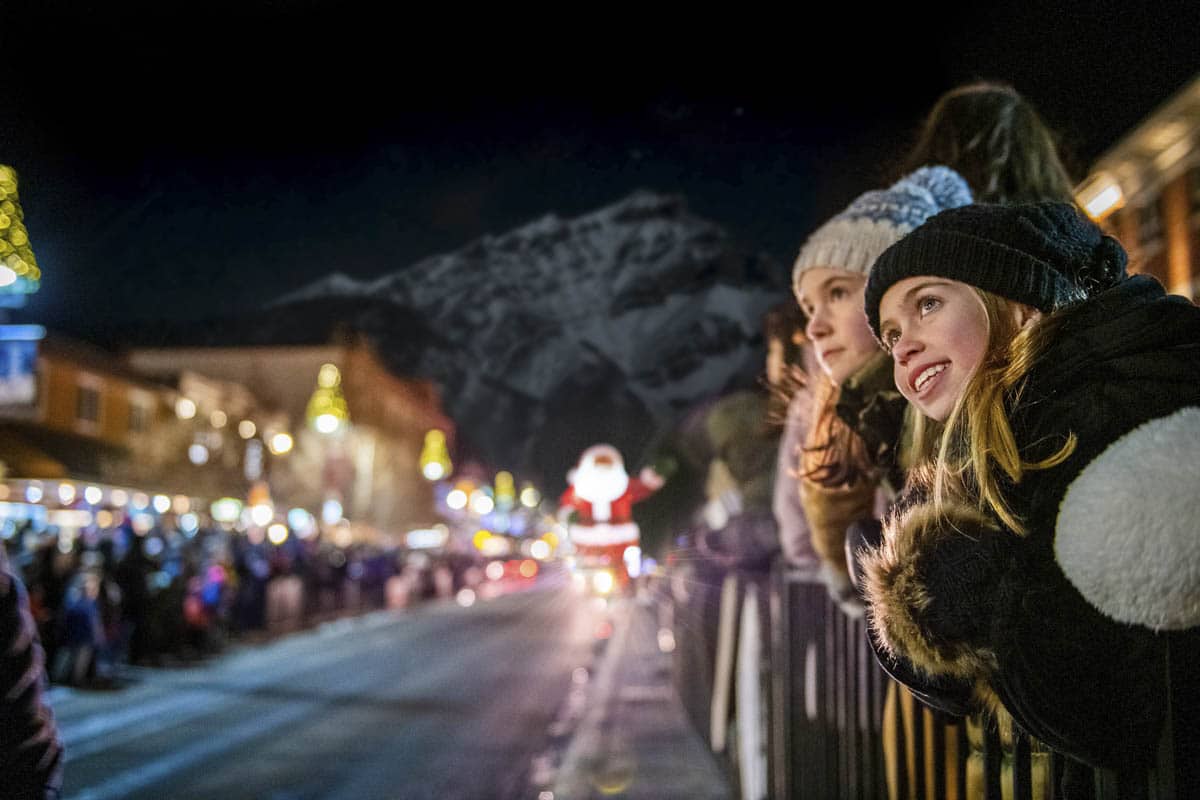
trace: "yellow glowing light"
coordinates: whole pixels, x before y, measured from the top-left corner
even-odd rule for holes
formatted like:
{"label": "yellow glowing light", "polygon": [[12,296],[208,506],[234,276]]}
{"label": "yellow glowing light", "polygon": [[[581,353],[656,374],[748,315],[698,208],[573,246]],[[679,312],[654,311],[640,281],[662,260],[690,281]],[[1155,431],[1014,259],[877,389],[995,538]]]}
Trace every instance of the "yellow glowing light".
{"label": "yellow glowing light", "polygon": [[538,573],[538,566],[535,560],[526,559],[521,562],[519,569],[519,573],[526,578],[533,578]]}
{"label": "yellow glowing light", "polygon": [[320,368],[318,376],[318,386],[310,398],[306,410],[306,417],[310,425],[322,434],[332,434],[349,421],[348,406],[340,385],[341,381],[339,369],[333,364],[327,363]]}
{"label": "yellow glowing light", "polygon": [[29,294],[37,291],[40,274],[23,221],[23,212],[18,201],[16,173],[9,167],[0,164],[0,287],[5,289],[4,294],[20,293]]}
{"label": "yellow glowing light", "polygon": [[294,445],[293,437],[286,433],[281,432],[272,436],[268,445],[271,452],[276,455],[282,455],[291,451]]}
{"label": "yellow glowing light", "polygon": [[451,473],[453,466],[448,454],[445,435],[441,430],[431,429],[426,433],[419,462],[423,475],[429,480],[439,480],[447,476]]}
{"label": "yellow glowing light", "polygon": [[96,521],[98,526],[103,529],[111,528],[114,523],[114,515],[109,510],[102,510],[96,513]]}
{"label": "yellow glowing light", "polygon": [[353,534],[349,525],[339,525],[334,534],[334,539],[335,545],[341,548],[348,548],[353,542]]}
{"label": "yellow glowing light", "polygon": [[187,397],[181,397],[176,401],[175,410],[177,417],[183,420],[189,420],[195,417],[197,410],[196,403]]}
{"label": "yellow glowing light", "polygon": [[238,426],[238,430],[239,436],[244,439],[250,439],[257,433],[257,427],[253,421],[249,420],[242,420]]}
{"label": "yellow glowing light", "polygon": [[128,493],[120,489],[114,489],[110,495],[110,499],[113,505],[117,507],[124,507],[128,502]]}
{"label": "yellow glowing light", "polygon": [[222,428],[227,424],[228,418],[225,412],[218,410],[214,410],[210,415],[210,422],[213,428]]}
{"label": "yellow glowing light", "polygon": [[59,485],[57,493],[60,501],[64,505],[69,504],[74,501],[76,494],[75,488],[72,484],[64,483]]}
{"label": "yellow glowing light", "polygon": [[320,368],[318,378],[318,385],[323,388],[331,388],[340,384],[340,372],[334,363],[326,363]]}
{"label": "yellow glowing light", "polygon": [[548,531],[542,535],[541,540],[548,544],[552,550],[557,548],[559,544],[559,538],[552,532]]}
{"label": "yellow glowing light", "polygon": [[477,550],[483,550],[492,536],[491,532],[484,529],[479,529],[474,535],[472,541]]}
{"label": "yellow glowing light", "polygon": [[288,538],[288,528],[284,525],[280,523],[274,523],[269,526],[267,533],[269,540],[276,545],[281,545]]}
{"label": "yellow glowing light", "polygon": [[190,500],[187,496],[181,495],[176,495],[172,501],[172,508],[175,513],[180,514],[184,514],[190,512]]}

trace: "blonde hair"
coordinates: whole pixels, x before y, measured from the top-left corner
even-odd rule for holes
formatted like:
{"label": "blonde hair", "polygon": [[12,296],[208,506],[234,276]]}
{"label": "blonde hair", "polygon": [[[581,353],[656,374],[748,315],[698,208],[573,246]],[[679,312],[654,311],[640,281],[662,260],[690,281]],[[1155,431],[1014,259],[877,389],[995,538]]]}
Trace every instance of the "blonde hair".
{"label": "blonde hair", "polygon": [[932,488],[935,513],[942,517],[951,503],[965,503],[995,514],[1009,529],[1022,536],[1026,531],[1023,521],[1011,510],[1004,496],[1003,482],[1019,483],[1026,472],[1054,467],[1070,456],[1077,444],[1075,435],[1069,432],[1064,443],[1048,457],[1032,462],[1023,460],[1009,421],[1008,410],[1021,396],[1027,374],[1061,325],[1060,315],[1046,316],[1022,327],[1017,323],[1019,304],[975,287],[984,307],[988,326],[988,342],[983,360],[968,382],[943,426],[919,414],[914,431],[915,453],[912,482]]}

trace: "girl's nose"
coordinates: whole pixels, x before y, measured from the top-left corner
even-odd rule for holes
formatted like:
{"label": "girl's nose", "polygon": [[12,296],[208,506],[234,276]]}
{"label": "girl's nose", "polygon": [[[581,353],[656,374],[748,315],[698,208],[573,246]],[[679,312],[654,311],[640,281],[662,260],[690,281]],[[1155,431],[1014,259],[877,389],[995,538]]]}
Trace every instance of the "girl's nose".
{"label": "girl's nose", "polygon": [[900,337],[892,347],[892,354],[895,362],[902,365],[906,364],[911,357],[923,350],[923,346],[916,337],[906,334]]}
{"label": "girl's nose", "polygon": [[809,315],[805,330],[806,334],[809,339],[815,340],[829,334],[831,330],[825,312],[823,308],[818,307],[813,309]]}

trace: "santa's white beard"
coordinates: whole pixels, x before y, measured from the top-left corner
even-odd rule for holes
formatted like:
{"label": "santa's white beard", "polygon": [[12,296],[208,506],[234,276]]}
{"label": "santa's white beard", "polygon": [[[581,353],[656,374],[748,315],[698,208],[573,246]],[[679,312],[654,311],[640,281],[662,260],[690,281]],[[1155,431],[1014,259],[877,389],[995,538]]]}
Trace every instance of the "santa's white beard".
{"label": "santa's white beard", "polygon": [[580,465],[576,473],[573,486],[575,495],[591,504],[593,520],[604,523],[612,518],[611,504],[627,491],[629,483],[629,477],[622,467],[599,466],[592,464]]}

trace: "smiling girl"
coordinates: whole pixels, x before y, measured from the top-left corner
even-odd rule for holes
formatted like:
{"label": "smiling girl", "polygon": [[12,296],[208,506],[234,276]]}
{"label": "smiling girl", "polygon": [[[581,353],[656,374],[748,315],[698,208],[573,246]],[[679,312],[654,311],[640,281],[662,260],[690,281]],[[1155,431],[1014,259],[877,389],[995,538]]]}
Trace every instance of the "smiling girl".
{"label": "smiling girl", "polygon": [[[1182,298],[1167,296],[1152,277],[1124,275],[1126,256],[1120,245],[1067,204],[1045,203],[1021,206],[970,206],[937,215],[884,253],[872,268],[864,299],[870,324],[892,356],[896,386],[923,415],[906,509],[889,520],[883,546],[865,559],[872,625],[885,646],[929,674],[971,681],[980,700],[1059,751],[1090,764],[1120,769],[1144,767],[1153,757],[1167,712],[1167,655],[1193,657],[1200,646],[1200,545],[1194,532],[1200,508],[1192,466],[1200,456],[1200,310]],[[1199,764],[1195,678],[1172,674],[1175,740]]]}

